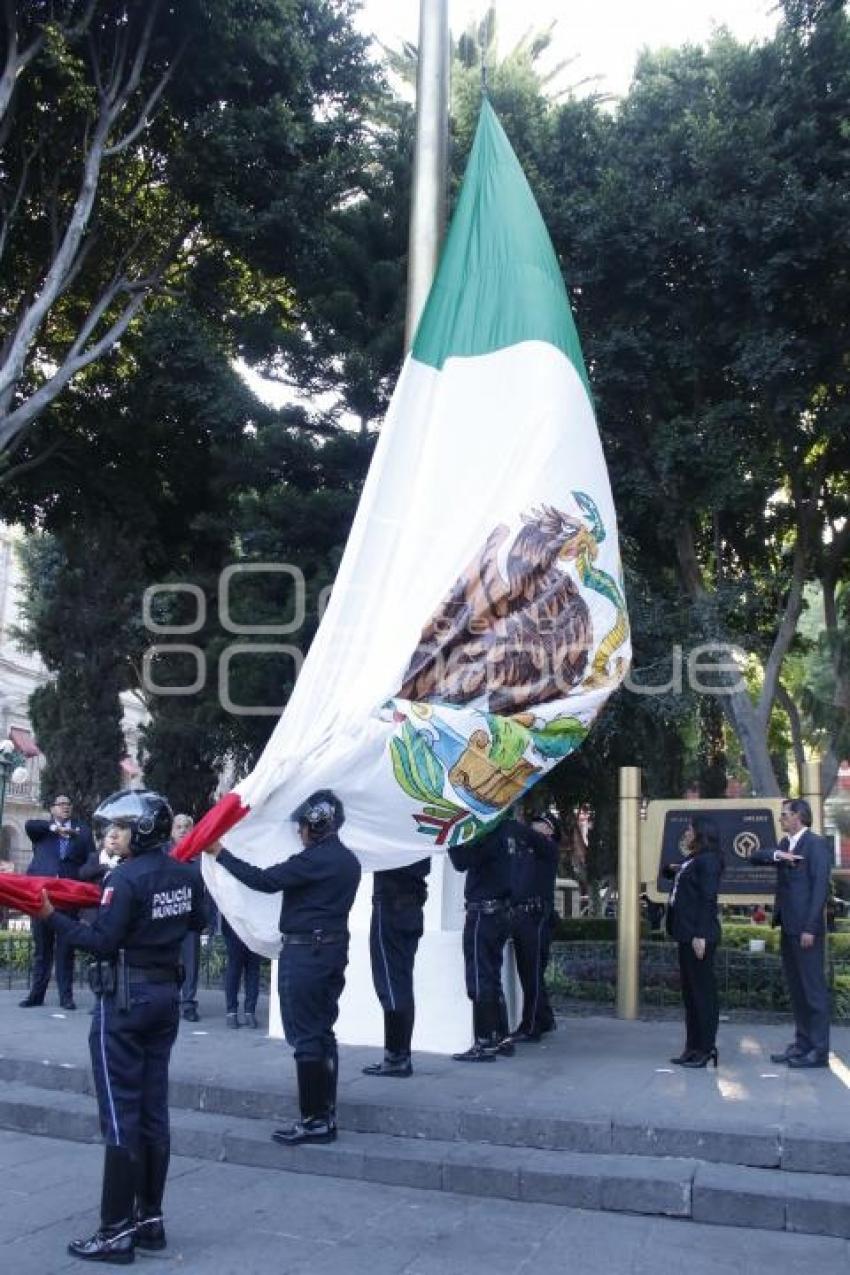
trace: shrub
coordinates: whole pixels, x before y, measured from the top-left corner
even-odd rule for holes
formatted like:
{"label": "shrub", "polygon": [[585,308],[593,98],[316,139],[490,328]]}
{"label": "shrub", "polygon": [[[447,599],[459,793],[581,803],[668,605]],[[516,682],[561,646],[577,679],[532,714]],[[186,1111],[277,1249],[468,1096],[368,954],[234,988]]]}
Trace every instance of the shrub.
{"label": "shrub", "polygon": [[583,942],[600,941],[617,942],[617,918],[587,917],[577,918],[556,918],[553,928],[553,939],[560,942]]}
{"label": "shrub", "polygon": [[[756,931],[751,937],[765,937],[763,927],[740,926],[744,934],[735,936],[738,946],[721,947],[717,953],[716,968],[721,1005],[725,1009],[745,1009],[774,1012],[786,1012],[791,1009],[780,957],[773,952],[751,953],[745,948],[750,931]],[[572,999],[604,1005],[615,1001],[617,957],[616,943],[602,941],[580,942],[553,942],[547,984],[555,994]],[[641,944],[640,997],[644,1005],[676,1005],[680,1003],[679,977],[676,944],[645,942]],[[830,975],[833,991],[833,1018],[837,1021],[850,1019],[850,963],[831,960]]]}

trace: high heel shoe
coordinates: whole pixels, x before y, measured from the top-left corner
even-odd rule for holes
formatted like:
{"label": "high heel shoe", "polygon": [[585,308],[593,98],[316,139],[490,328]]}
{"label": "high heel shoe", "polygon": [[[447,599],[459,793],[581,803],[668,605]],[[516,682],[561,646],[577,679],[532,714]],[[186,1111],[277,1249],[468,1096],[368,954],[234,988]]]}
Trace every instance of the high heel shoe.
{"label": "high heel shoe", "polygon": [[694,1053],[690,1058],[683,1061],[681,1065],[685,1067],[694,1068],[706,1068],[710,1061],[717,1069],[719,1058],[718,1051],[716,1046],[705,1052]]}
{"label": "high heel shoe", "polygon": [[686,1047],[679,1056],[670,1058],[670,1063],[677,1065],[683,1065],[690,1059],[696,1055],[699,1052]]}

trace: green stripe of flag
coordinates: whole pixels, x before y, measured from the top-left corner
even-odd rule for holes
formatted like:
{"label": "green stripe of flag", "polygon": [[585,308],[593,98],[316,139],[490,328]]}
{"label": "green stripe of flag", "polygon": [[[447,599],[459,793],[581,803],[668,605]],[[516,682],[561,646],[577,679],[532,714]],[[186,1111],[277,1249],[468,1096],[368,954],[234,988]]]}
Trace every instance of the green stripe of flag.
{"label": "green stripe of flag", "polygon": [[569,357],[589,391],[585,366],[562,275],[548,232],[522,169],[489,102],[485,98],[457,205],[446,239],[437,274],[416,334],[411,354],[416,360],[440,369],[447,358],[482,355],[528,340],[547,341]]}

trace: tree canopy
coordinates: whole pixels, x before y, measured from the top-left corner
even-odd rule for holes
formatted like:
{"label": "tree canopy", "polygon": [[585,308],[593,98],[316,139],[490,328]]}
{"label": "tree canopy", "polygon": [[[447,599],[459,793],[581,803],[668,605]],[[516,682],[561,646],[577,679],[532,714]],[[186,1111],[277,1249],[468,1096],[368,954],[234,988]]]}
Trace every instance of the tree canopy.
{"label": "tree canopy", "polygon": [[[337,567],[374,441],[401,360],[412,112],[368,62],[343,0],[190,0],[185,4],[67,3],[16,6],[7,26],[6,67],[18,67],[0,136],[5,219],[0,237],[0,310],[8,321],[4,367],[65,239],[99,127],[104,131],[95,194],[67,276],[35,326],[1,414],[12,420],[0,497],[1,514],[54,537],[33,555],[28,633],[57,679],[35,710],[52,761],[66,746],[56,703],[91,704],[109,725],[120,690],[139,685],[147,634],[127,600],[155,582],[194,583],[206,598],[207,622],[195,636],[207,677],[196,696],[150,695],[145,770],[197,814],[211,799],[218,775],[250,766],[273,726],[275,716],[223,708],[219,672],[228,661],[233,702],[253,708],[284,703],[295,671],[285,656],[235,658],[215,605],[220,571],[228,564],[296,563],[305,574],[308,607],[298,644],[307,649]],[[562,263],[583,342],[620,520],[635,651],[631,688],[618,694],[584,748],[557,771],[551,788],[561,804],[612,800],[616,764],[642,763],[650,793],[722,792],[732,771],[765,795],[785,786],[787,751],[823,750],[827,785],[848,742],[850,541],[847,197],[850,142],[850,33],[845,5],[834,0],[786,0],[776,37],[745,46],[721,30],[708,44],[643,54],[629,92],[616,107],[548,87],[538,68],[547,32],[496,58],[492,25],[463,32],[454,45],[452,180],[461,174],[478,111],[481,44],[488,46],[488,90],[532,185]],[[717,668],[714,697],[676,677],[677,661],[705,642],[738,652],[739,670]],[[278,412],[256,401],[233,370],[236,356],[299,390],[302,400]],[[287,612],[288,587],[269,574],[241,582],[240,603],[259,624]],[[134,304],[125,325],[73,378],[56,381],[76,342],[89,351]],[[79,689],[74,652],[97,648],[110,667],[95,687]],[[152,666],[161,685],[192,681],[164,638]],[[103,773],[92,764],[62,783],[92,800]],[[614,852],[604,813],[594,834],[599,865]],[[131,548],[96,579],[110,535]],[[391,69],[409,76],[417,50],[390,57]],[[54,634],[79,620],[80,635],[63,651]],[[111,83],[124,104],[107,129]],[[115,764],[119,745],[111,726],[100,733]],[[92,527],[87,561],[79,529]]]}

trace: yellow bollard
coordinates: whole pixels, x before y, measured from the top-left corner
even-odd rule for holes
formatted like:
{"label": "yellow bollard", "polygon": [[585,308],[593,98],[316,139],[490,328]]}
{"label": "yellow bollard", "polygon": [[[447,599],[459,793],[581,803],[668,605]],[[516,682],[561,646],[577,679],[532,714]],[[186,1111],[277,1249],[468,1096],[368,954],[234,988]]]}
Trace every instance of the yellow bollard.
{"label": "yellow bollard", "polygon": [[640,927],[640,861],[639,846],[640,826],[641,770],[637,767],[621,767],[619,792],[618,885],[618,945],[616,1010],[619,1018],[634,1020],[638,1017],[639,1005]]}

